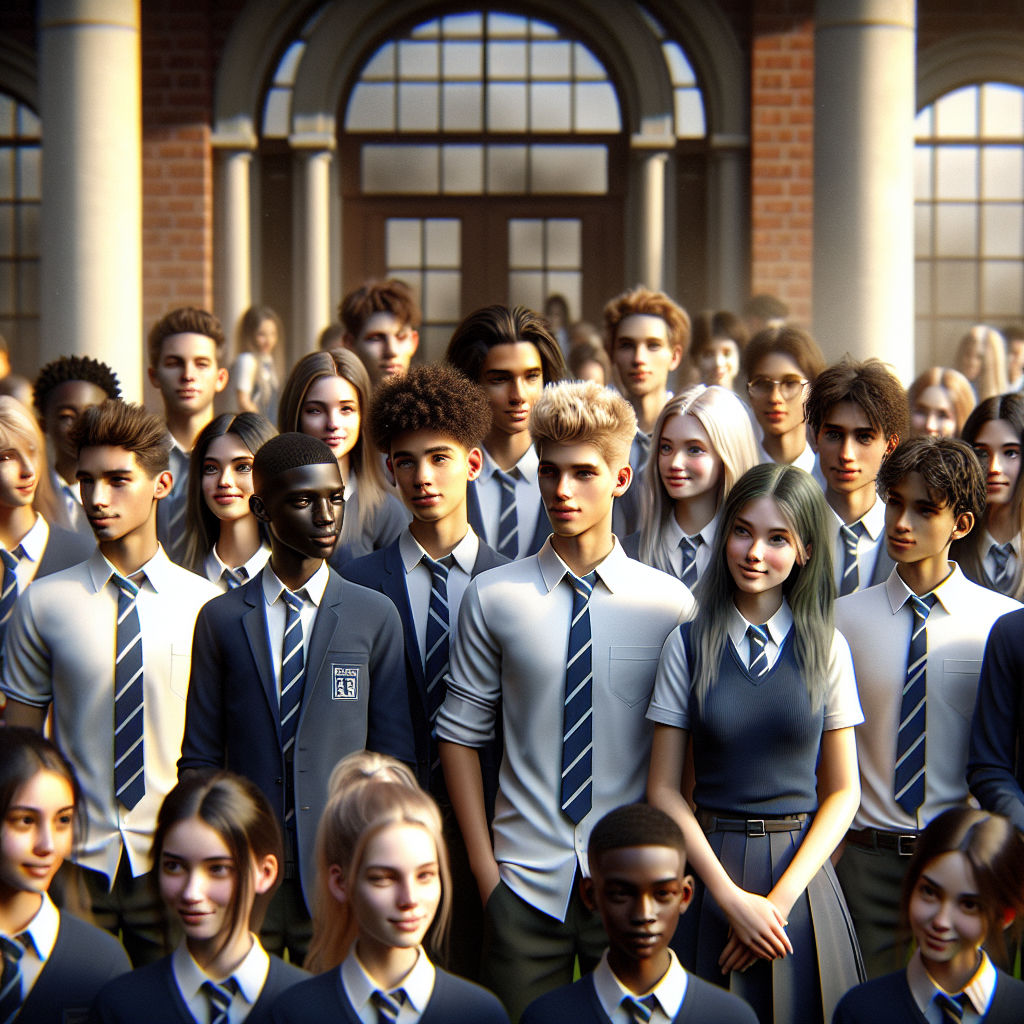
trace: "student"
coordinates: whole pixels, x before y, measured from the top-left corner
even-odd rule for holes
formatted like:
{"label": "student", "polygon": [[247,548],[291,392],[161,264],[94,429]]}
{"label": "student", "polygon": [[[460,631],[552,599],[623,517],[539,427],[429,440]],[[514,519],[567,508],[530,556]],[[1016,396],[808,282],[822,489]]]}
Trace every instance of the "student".
{"label": "student", "polygon": [[306,967],[318,976],[291,990],[271,1008],[274,1024],[288,1024],[319,1020],[417,1020],[425,1024],[508,1024],[508,1016],[492,994],[433,965],[424,948],[424,940],[435,953],[442,945],[450,911],[450,872],[437,805],[423,790],[372,776],[353,779],[332,793],[323,814],[317,834],[317,880],[314,937]]}
{"label": "student", "polygon": [[1024,1003],[1024,983],[1005,972],[1010,969],[1004,932],[1012,925],[1017,933],[1024,906],[1020,883],[1024,873],[1024,841],[1007,820],[970,808],[953,808],[936,817],[920,835],[903,884],[900,908],[903,929],[913,934],[917,947],[906,968],[856,987],[841,1000],[833,1024],[873,1024],[882,1018],[889,1024],[916,1024],[920,1021],[982,1021],[986,1024],[1009,1024],[1020,1020]]}
{"label": "student", "polygon": [[759,294],[752,297],[745,305],[743,311],[743,317],[751,337],[766,328],[775,328],[784,326],[790,312],[788,305],[776,296],[765,294]]}
{"label": "student", "polygon": [[421,314],[413,294],[405,282],[395,279],[370,281],[344,298],[339,307],[339,317],[344,328],[343,344],[361,360],[375,389],[387,377],[407,373],[418,346]]}
{"label": "student", "polygon": [[1006,346],[1007,392],[1018,392],[1024,389],[1024,327],[1014,324],[1005,326],[1001,332]]}
{"label": "student", "polygon": [[478,537],[511,561],[536,554],[552,530],[541,501],[537,480],[538,458],[529,433],[529,415],[546,385],[564,379],[566,370],[561,351],[542,317],[525,308],[494,305],[473,312],[455,328],[444,361],[484,388],[492,411],[492,427],[483,441],[484,463],[479,477],[468,485],[468,520]]}
{"label": "student", "polygon": [[[627,558],[611,532],[612,500],[630,484],[629,447],[636,430],[635,417],[625,399],[592,382],[573,382],[546,388],[531,413],[530,430],[539,452],[541,493],[554,533],[537,555],[487,572],[470,583],[462,603],[446,698],[436,722],[446,783],[485,908],[481,976],[515,1018],[536,997],[571,980],[577,954],[584,973],[595,965],[606,943],[597,914],[582,905],[576,881],[588,871],[584,852],[591,827],[611,807],[642,797],[652,732],[644,717],[661,647],[672,628],[694,612],[691,594],[678,580]],[[492,742],[499,702],[504,726],[504,749],[491,843],[485,809],[478,751]]]}
{"label": "student", "polygon": [[[600,337],[595,330],[593,338],[585,336],[573,343],[566,358],[568,378],[576,380],[591,380],[603,386],[612,386],[612,373],[610,360],[600,341]],[[589,325],[585,325],[592,331]]]}
{"label": "student", "polygon": [[649,460],[639,485],[643,515],[641,530],[622,541],[626,554],[680,578],[691,590],[710,562],[719,510],[734,483],[758,461],[758,447],[743,403],[733,394],[722,387],[698,385],[667,402],[654,427],[657,457]]}
{"label": "student", "polygon": [[[683,920],[672,944],[687,969],[736,993],[750,1003],[762,1024],[807,1024],[829,1020],[841,995],[864,977],[850,921],[829,860],[849,826],[858,805],[857,754],[852,727],[862,720],[849,649],[833,625],[833,583],[827,506],[815,481],[793,467],[765,463],[749,470],[732,489],[723,508],[711,566],[697,587],[697,618],[672,633],[665,645],[647,717],[656,724],[647,792],[649,802],[670,814],[682,828],[689,860],[700,879],[691,913]],[[679,790],[691,743],[695,778],[691,805]]]}
{"label": "student", "polygon": [[732,391],[739,372],[743,352],[749,338],[746,327],[740,318],[725,310],[714,312],[704,311],[693,320],[691,341],[688,355],[690,364],[698,371],[700,382],[708,386],[717,385]]}
{"label": "student", "polygon": [[65,1020],[84,1019],[97,992],[111,979],[132,970],[126,954],[116,939],[99,929],[57,909],[47,894],[55,875],[82,836],[84,809],[78,783],[71,765],[53,745],[32,730],[10,727],[0,729],[0,945],[3,949],[3,973],[0,994],[0,1015],[29,1024],[60,1024]]}
{"label": "student", "polygon": [[825,368],[825,360],[813,338],[800,327],[783,326],[765,328],[753,337],[744,352],[744,367],[747,378],[747,390],[754,415],[763,433],[761,444],[762,461],[793,465],[815,475],[824,488],[813,449],[809,446],[805,422],[804,405],[809,387]]}
{"label": "student", "polygon": [[34,405],[45,433],[53,446],[54,462],[49,472],[52,488],[62,502],[62,517],[54,524],[92,538],[92,531],[82,506],[80,491],[76,476],[77,452],[70,439],[73,428],[85,410],[106,400],[119,398],[121,393],[117,375],[105,364],[89,357],[67,356],[50,362],[40,371],[34,386]]}
{"label": "student", "polygon": [[645,804],[630,804],[611,811],[596,824],[588,842],[590,877],[581,880],[581,896],[586,906],[599,913],[610,945],[595,970],[573,984],[551,992],[532,1003],[521,1018],[522,1024],[634,1024],[636,1020],[651,1019],[685,1022],[713,1021],[717,1024],[755,1024],[757,1017],[742,1000],[686,972],[668,945],[693,896],[694,880],[686,871],[686,855],[682,833],[674,821],[662,811]]}
{"label": "student", "polygon": [[163,1024],[193,1024],[197,1021],[266,1021],[274,999],[308,977],[304,971],[264,951],[256,933],[282,869],[282,837],[274,812],[258,789],[248,780],[227,772],[196,773],[176,786],[162,803],[151,854],[158,873],[160,893],[170,918],[184,935],[173,954],[110,983],[97,996],[91,1019],[102,1024],[133,1024],[143,1018]]}
{"label": "student", "polygon": [[940,812],[968,801],[966,774],[970,725],[985,642],[995,620],[1018,605],[1009,599],[971,583],[949,558],[950,542],[969,534],[984,506],[984,476],[969,446],[955,439],[915,438],[900,445],[879,470],[878,491],[886,502],[885,529],[888,551],[897,566],[884,584],[841,598],[836,606],[836,624],[851,645],[865,721],[856,731],[862,799],[836,870],[851,911],[869,978],[888,973],[900,966],[895,954],[899,893],[917,835]]}
{"label": "student", "polygon": [[244,313],[239,324],[239,353],[230,371],[238,412],[258,413],[272,421],[276,420],[281,381],[278,367],[282,362],[280,353],[283,343],[283,326],[280,316],[269,306],[253,306]]}
{"label": "student", "polygon": [[840,597],[886,581],[894,565],[886,550],[884,530],[885,505],[877,493],[875,483],[881,465],[907,433],[906,394],[898,379],[876,358],[859,363],[847,357],[820,373],[810,388],[805,408],[808,430],[825,485],[825,498],[831,512],[835,591]]}
{"label": "student", "polygon": [[[690,321],[686,312],[663,293],[639,286],[614,298],[605,306],[603,314],[607,350],[622,386],[622,392],[636,414],[638,429],[631,448],[629,462],[634,478],[638,480],[650,453],[650,434],[664,405],[673,395],[668,389],[668,376],[678,367],[690,339]],[[622,539],[640,528],[640,501],[637,487],[617,499],[613,524],[613,532]]]}
{"label": "student", "polygon": [[960,339],[954,359],[954,366],[970,383],[978,401],[1005,393],[1008,388],[1006,365],[1006,352],[1004,340],[997,330],[978,324]]}
{"label": "student", "polygon": [[369,379],[360,361],[349,351],[308,353],[294,366],[282,392],[279,425],[281,432],[299,432],[319,439],[328,445],[335,455],[344,485],[345,515],[339,541],[331,559],[331,566],[338,571],[348,562],[393,543],[408,523],[407,513],[397,498],[386,491],[380,462],[373,451],[366,427],[371,392]]}
{"label": "student", "polygon": [[982,400],[968,418],[961,435],[964,441],[972,446],[986,476],[986,504],[979,523],[969,536],[957,542],[951,550],[951,557],[957,561],[966,577],[980,585],[1020,600],[1024,599],[1024,562],[1021,557],[1024,528],[1024,477],[1020,475],[1021,451],[1024,441],[1024,395],[1015,393]]}
{"label": "student", "polygon": [[222,365],[225,343],[224,334],[218,319],[207,311],[185,306],[169,312],[152,327],[148,336],[149,380],[161,392],[167,429],[171,439],[170,470],[173,481],[170,492],[160,506],[158,518],[158,538],[169,558],[180,566],[185,564],[187,543],[185,525],[188,490],[189,455],[198,436],[214,417],[215,395],[225,389],[229,373]]}
{"label": "student", "polygon": [[265,531],[250,508],[249,499],[253,493],[252,466],[254,455],[276,432],[272,424],[259,413],[221,414],[200,433],[191,455],[186,531],[188,535],[186,562],[194,571],[204,575],[223,592],[241,585],[258,573],[269,558],[270,550]]}
{"label": "student", "polygon": [[976,405],[976,399],[969,381],[958,371],[940,367],[933,367],[917,377],[907,390],[911,436],[934,436],[950,437],[959,436],[968,417]]}
{"label": "student", "polygon": [[409,707],[402,629],[398,613],[388,599],[341,579],[326,563],[336,542],[341,520],[343,489],[335,455],[327,445],[305,434],[287,433],[269,440],[254,456],[251,509],[270,532],[271,557],[254,579],[210,603],[197,620],[185,729],[178,768],[182,779],[190,769],[225,768],[251,779],[273,806],[285,834],[284,881],[269,909],[262,934],[264,945],[277,954],[287,948],[294,963],[304,958],[309,938],[314,836],[332,768],[343,755],[364,747],[388,753],[415,765],[416,753]]}
{"label": "student", "polygon": [[149,887],[149,851],[159,805],[175,783],[174,770],[183,732],[193,630],[200,607],[219,591],[207,581],[171,563],[156,539],[157,506],[171,488],[168,455],[170,443],[164,424],[139,407],[116,400],[86,410],[74,430],[83,503],[100,546],[86,562],[34,582],[17,602],[6,636],[2,689],[7,697],[6,723],[42,729],[51,702],[58,745],[77,771],[86,800],[89,833],[75,859],[83,868],[97,923],[116,934],[120,929],[127,952],[137,967],[164,954],[159,904]]}

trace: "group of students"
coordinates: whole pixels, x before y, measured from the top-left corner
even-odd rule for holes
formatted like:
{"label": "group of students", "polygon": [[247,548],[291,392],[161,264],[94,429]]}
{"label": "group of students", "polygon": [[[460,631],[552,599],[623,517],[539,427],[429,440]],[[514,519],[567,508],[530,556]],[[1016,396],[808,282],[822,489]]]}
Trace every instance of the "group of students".
{"label": "group of students", "polygon": [[[160,1019],[236,1024],[243,1019],[446,1020],[868,1020],[942,1020],[952,998],[966,1021],[1018,1019],[1021,988],[999,969],[1024,902],[1024,805],[1018,749],[1024,658],[1019,464],[1024,396],[983,400],[953,437],[908,435],[915,401],[880,361],[826,363],[811,336],[795,326],[768,326],[746,341],[725,317],[700,328],[714,354],[700,363],[686,313],[665,295],[637,287],[606,306],[606,350],[622,391],[566,377],[564,354],[544,318],[522,308],[485,307],[458,325],[441,365],[412,367],[418,317],[407,288],[383,281],[344,300],[340,343],[299,359],[278,394],[278,433],[258,410],[213,416],[213,397],[228,384],[220,324],[200,309],[172,311],[149,334],[150,377],[165,399],[164,420],[120,400],[115,374],[92,359],[59,359],[40,373],[34,401],[57,457],[50,469],[38,423],[12,399],[0,398],[0,523],[5,714],[0,863],[15,832],[28,837],[2,867],[0,1021],[57,999],[59,918],[44,891],[73,845],[76,870],[57,875],[62,909],[85,903],[95,923],[119,937],[85,994],[61,1005],[105,1020]],[[721,380],[670,393],[667,382],[687,350],[709,376],[741,357],[749,405]],[[434,918],[451,932],[436,969],[421,947]],[[899,942],[909,926],[919,947],[904,971]],[[55,750],[37,738],[50,714]],[[76,922],[67,941],[91,942]]]}

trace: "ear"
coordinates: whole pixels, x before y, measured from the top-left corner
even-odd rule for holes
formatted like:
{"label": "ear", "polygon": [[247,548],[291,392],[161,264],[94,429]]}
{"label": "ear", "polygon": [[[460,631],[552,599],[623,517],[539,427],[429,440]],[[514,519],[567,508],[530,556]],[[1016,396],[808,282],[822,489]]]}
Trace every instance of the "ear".
{"label": "ear", "polygon": [[801,565],[806,564],[810,559],[812,554],[813,544],[809,543],[803,548],[803,558],[800,563]]}
{"label": "ear", "polygon": [[1002,927],[1005,929],[1010,927],[1016,919],[1016,912],[1013,908],[1004,908],[1002,918]]}
{"label": "ear", "polygon": [[341,340],[344,347],[348,349],[354,349],[356,342],[356,337],[347,331],[342,334]]}
{"label": "ear", "polygon": [[409,335],[412,346],[412,354],[415,354],[418,348],[419,340],[419,333],[415,330],[411,330]]}
{"label": "ear", "polygon": [[482,471],[483,465],[483,455],[480,447],[474,447],[467,452],[468,478],[471,481],[476,479]]}
{"label": "ear", "polygon": [[173,486],[173,475],[170,470],[165,470],[158,475],[156,479],[156,485],[154,495],[155,499],[161,499],[167,496],[170,492]]}
{"label": "ear", "polygon": [[393,486],[397,486],[391,457],[387,456],[385,460],[385,464],[389,481]]}
{"label": "ear", "polygon": [[679,365],[682,359],[683,353],[682,347],[677,347],[673,349],[673,354],[669,366],[669,372],[674,371]]}
{"label": "ear", "polygon": [[893,453],[900,443],[900,439],[897,434],[893,434],[889,439],[883,457],[883,461],[889,457]]}
{"label": "ear", "polygon": [[613,491],[613,497],[621,497],[628,489],[633,478],[633,468],[627,464],[619,469],[616,475],[616,482]]}
{"label": "ear", "polygon": [[681,893],[679,907],[680,916],[685,913],[691,902],[694,895],[695,887],[694,879],[692,875],[686,874],[680,881],[680,887]]}
{"label": "ear", "polygon": [[581,899],[587,909],[593,912],[597,912],[597,906],[595,898],[595,883],[592,877],[583,877],[580,881],[580,893]]}
{"label": "ear", "polygon": [[225,367],[219,367],[217,373],[215,383],[215,392],[218,393],[223,391],[227,385],[229,378],[229,370]]}
{"label": "ear", "polygon": [[158,389],[160,386],[158,378],[154,367],[151,366],[147,368],[148,378],[151,384]]}
{"label": "ear", "polygon": [[258,860],[254,860],[254,890],[257,895],[261,895],[269,891],[276,881],[278,872],[278,858],[271,853]]}
{"label": "ear", "polygon": [[815,454],[819,454],[819,450],[818,437],[810,429],[806,429],[806,435],[808,444]]}
{"label": "ear", "polygon": [[254,494],[249,497],[249,506],[252,513],[260,522],[268,523],[272,520],[267,512],[263,499],[258,495]]}
{"label": "ear", "polygon": [[975,524],[975,517],[973,513],[969,512],[963,512],[957,518],[951,536],[951,540],[958,540],[970,533]]}
{"label": "ear", "polygon": [[347,882],[340,866],[332,863],[329,867],[327,881],[327,888],[331,895],[339,904],[344,905],[348,903]]}

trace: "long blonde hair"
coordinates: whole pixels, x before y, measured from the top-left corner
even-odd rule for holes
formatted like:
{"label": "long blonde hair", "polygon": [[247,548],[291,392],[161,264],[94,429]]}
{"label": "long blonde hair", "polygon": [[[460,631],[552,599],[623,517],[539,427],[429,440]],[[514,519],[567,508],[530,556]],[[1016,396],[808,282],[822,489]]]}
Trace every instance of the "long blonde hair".
{"label": "long blonde hair", "polygon": [[965,360],[973,348],[981,358],[982,366],[976,382],[972,382],[978,401],[1004,393],[1008,387],[1005,344],[1001,334],[994,329],[983,325],[976,325],[961,339],[957,347],[955,359],[955,367],[962,372]]}
{"label": "long blonde hair", "polygon": [[45,440],[37,421],[21,403],[9,396],[0,396],[0,448],[13,448],[30,458],[36,471],[37,483],[32,505],[34,510],[43,516],[48,524],[59,524],[62,519],[62,508],[54,492],[50,479],[46,454]]}

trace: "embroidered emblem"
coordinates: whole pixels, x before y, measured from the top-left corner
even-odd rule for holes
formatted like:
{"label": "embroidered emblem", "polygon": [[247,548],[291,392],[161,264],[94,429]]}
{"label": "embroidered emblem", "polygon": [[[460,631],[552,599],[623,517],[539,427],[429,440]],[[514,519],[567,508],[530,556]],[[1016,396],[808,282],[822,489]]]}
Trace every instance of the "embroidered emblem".
{"label": "embroidered emblem", "polygon": [[359,667],[333,664],[332,669],[332,698],[336,700],[358,700]]}

